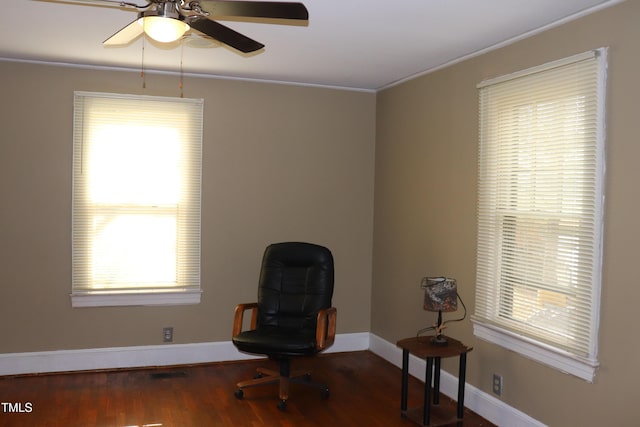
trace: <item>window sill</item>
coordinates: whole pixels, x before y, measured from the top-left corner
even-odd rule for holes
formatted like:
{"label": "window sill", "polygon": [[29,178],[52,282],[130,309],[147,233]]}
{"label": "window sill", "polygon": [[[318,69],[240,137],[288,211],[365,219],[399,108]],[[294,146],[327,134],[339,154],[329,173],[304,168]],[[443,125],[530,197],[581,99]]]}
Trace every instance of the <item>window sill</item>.
{"label": "window sill", "polygon": [[118,306],[138,306],[161,305],[174,305],[199,304],[202,291],[146,291],[124,292],[105,292],[99,291],[75,294],[71,294],[72,307],[95,307]]}
{"label": "window sill", "polygon": [[496,326],[471,318],[474,325],[474,335],[479,338],[498,345],[562,372],[570,374],[592,383],[594,379],[596,369],[599,365],[598,361],[580,358],[567,352],[542,343]]}

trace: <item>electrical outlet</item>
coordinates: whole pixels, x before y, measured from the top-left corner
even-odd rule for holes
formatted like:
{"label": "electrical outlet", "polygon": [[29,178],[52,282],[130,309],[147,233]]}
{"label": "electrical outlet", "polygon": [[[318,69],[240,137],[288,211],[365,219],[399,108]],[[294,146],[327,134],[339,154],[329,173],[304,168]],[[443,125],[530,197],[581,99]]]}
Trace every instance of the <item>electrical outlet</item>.
{"label": "electrical outlet", "polygon": [[501,375],[493,373],[493,378],[492,389],[494,394],[498,396],[501,396],[503,387],[503,378]]}
{"label": "electrical outlet", "polygon": [[163,330],[163,342],[173,342],[173,327],[164,327]]}

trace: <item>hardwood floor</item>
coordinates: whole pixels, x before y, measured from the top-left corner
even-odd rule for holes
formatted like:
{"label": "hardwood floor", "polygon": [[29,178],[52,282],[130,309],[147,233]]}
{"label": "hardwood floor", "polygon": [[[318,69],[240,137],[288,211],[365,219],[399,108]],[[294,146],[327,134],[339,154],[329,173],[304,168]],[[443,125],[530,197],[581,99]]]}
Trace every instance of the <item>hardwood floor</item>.
{"label": "hardwood floor", "polygon": [[[242,400],[234,398],[235,382],[253,377],[256,367],[272,365],[270,361],[233,362],[179,367],[10,377],[0,377],[0,426],[20,427],[24,426],[71,427],[101,426],[108,427],[142,426],[153,427],[200,427],[217,426],[244,427],[281,426],[285,427],[316,426],[330,427],[367,426],[393,427],[418,425],[400,416],[400,369],[369,351],[344,353],[333,353],[307,359],[295,359],[293,368],[310,368],[313,372],[313,380],[328,383],[331,396],[324,401],[317,389],[292,383],[286,411],[277,409],[277,386],[271,385],[246,389]],[[409,407],[421,406],[423,384],[411,376],[409,384]],[[464,420],[447,426],[485,427],[494,425],[465,409]],[[444,411],[455,413],[455,403],[443,396],[437,412]],[[431,424],[439,423],[436,413]]]}

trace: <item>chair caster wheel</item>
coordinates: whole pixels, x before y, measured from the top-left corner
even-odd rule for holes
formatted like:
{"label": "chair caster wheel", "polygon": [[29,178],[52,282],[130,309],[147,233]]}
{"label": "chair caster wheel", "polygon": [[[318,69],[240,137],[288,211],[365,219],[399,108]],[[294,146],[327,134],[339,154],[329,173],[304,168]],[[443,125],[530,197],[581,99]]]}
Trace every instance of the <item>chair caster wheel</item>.
{"label": "chair caster wheel", "polygon": [[242,389],[239,389],[234,392],[234,396],[238,399],[242,399],[244,395],[244,393]]}
{"label": "chair caster wheel", "polygon": [[321,393],[322,399],[328,399],[330,395],[330,393],[329,388],[325,388]]}
{"label": "chair caster wheel", "polygon": [[278,409],[282,411],[286,410],[287,403],[286,400],[281,400],[277,405]]}

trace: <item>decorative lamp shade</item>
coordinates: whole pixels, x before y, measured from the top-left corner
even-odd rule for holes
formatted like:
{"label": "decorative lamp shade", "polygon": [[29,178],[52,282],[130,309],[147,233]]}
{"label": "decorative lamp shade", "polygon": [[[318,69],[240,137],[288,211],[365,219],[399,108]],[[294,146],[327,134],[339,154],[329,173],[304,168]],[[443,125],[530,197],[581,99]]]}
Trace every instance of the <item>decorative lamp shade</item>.
{"label": "decorative lamp shade", "polygon": [[455,279],[453,279],[442,277],[424,277],[421,282],[421,286],[425,291],[423,308],[427,311],[442,312],[452,312],[457,310],[457,284]]}

